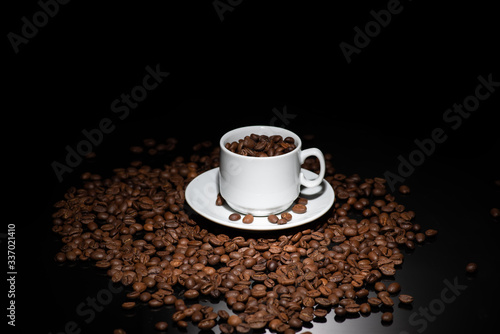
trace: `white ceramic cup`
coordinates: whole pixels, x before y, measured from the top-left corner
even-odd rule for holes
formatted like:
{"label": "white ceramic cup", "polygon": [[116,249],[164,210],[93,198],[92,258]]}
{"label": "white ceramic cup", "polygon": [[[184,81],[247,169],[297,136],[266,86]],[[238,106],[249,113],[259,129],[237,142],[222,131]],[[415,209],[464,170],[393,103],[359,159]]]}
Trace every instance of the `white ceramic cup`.
{"label": "white ceramic cup", "polygon": [[[325,172],[325,161],[322,152],[316,148],[311,148],[301,151],[302,144],[300,138],[294,133],[283,128],[268,126],[247,126],[230,131],[223,135],[220,141],[219,191],[221,195],[229,206],[236,211],[243,214],[251,214],[255,216],[264,216],[281,213],[289,208],[299,195],[301,186],[308,187],[318,186],[322,182]],[[290,137],[294,139],[296,147],[293,151],[278,156],[264,157],[245,156],[232,152],[225,147],[226,143],[237,141],[253,133],[260,135],[280,135],[284,138]],[[317,178],[310,180],[306,179],[301,171],[301,165],[308,156],[315,156],[319,159],[320,167],[320,173]]]}

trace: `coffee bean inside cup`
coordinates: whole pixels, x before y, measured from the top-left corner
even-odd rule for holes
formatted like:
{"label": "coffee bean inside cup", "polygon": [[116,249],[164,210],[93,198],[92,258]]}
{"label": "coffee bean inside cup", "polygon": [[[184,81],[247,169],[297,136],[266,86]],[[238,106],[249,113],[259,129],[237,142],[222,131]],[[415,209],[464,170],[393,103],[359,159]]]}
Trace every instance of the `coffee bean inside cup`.
{"label": "coffee bean inside cup", "polygon": [[224,145],[231,152],[246,156],[263,157],[268,157],[281,155],[293,151],[296,147],[295,140],[291,137],[286,137],[284,138],[280,135],[273,135],[269,136],[265,135],[258,135],[253,133],[237,141],[229,142]]}

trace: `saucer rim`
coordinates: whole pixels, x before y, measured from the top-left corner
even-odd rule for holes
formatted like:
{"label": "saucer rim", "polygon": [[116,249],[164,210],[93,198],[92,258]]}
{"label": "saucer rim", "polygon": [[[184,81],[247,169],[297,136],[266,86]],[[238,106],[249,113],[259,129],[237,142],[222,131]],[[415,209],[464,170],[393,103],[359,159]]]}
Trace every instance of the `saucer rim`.
{"label": "saucer rim", "polygon": [[[220,225],[237,229],[252,231],[273,231],[294,228],[311,222],[323,216],[333,205],[335,201],[335,191],[329,182],[323,179],[322,183],[324,183],[327,188],[324,192],[328,192],[328,188],[332,191],[331,202],[326,209],[318,210],[318,214],[312,216],[296,223],[292,222],[282,225],[278,225],[269,223],[269,228],[255,227],[251,224],[247,224],[235,225],[235,223],[230,221],[227,222],[222,219],[215,220],[215,219],[205,213],[201,212],[190,203],[188,199],[189,195],[188,194],[190,187],[197,178],[202,176],[207,177],[205,174],[218,172],[219,167],[215,167],[202,173],[192,180],[190,182],[186,188],[185,195],[186,202],[192,210],[201,216],[210,221]],[[307,174],[311,173],[317,175],[317,174],[307,169],[301,168],[301,172],[305,172]],[[260,219],[266,216],[259,216]],[[215,206],[215,198],[213,202]]]}

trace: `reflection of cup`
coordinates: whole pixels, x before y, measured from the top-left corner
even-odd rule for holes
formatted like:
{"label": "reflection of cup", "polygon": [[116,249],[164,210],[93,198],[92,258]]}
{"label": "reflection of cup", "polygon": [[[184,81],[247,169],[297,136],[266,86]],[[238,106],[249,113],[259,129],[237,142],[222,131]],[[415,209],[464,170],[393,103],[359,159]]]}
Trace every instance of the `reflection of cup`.
{"label": "reflection of cup", "polygon": [[[296,134],[283,128],[268,126],[248,126],[235,129],[223,135],[220,141],[220,159],[219,178],[220,194],[231,208],[243,214],[251,214],[255,216],[265,216],[280,213],[289,208],[300,193],[300,186],[311,187],[317,186],[322,182],[325,172],[325,163],[323,153],[315,147],[301,151],[301,140]],[[278,156],[264,157],[244,156],[226,149],[225,144],[240,140],[253,133],[266,136],[280,135],[284,138],[290,137],[294,139],[296,148],[290,152]],[[312,180],[306,179],[301,171],[301,165],[308,156],[316,156],[320,163],[320,173],[318,177]]]}

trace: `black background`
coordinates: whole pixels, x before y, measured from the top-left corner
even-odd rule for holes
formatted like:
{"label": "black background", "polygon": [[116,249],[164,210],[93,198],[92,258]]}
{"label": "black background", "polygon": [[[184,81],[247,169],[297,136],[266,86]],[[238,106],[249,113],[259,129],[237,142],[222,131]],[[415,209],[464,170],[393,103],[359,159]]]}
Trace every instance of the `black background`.
{"label": "black background", "polygon": [[[166,307],[152,312],[146,305],[126,313],[120,308],[125,292],[113,294],[112,300],[87,324],[88,316],[77,313],[78,306],[109,288],[107,275],[87,264],[57,265],[52,258],[61,245],[51,229],[52,204],[61,198],[68,187],[81,184],[78,176],[88,170],[106,175],[130,161],[128,147],[149,136],[161,140],[174,136],[181,142],[175,154],[186,154],[193,144],[208,138],[215,143],[226,131],[239,126],[276,123],[300,134],[316,134],[316,138],[306,144],[333,154],[333,163],[338,172],[366,177],[383,176],[388,170],[397,174],[400,155],[406,158],[418,148],[413,141],[429,139],[434,128],[443,128],[447,137],[406,180],[413,193],[397,198],[417,213],[417,221],[425,228],[437,228],[440,235],[409,253],[396,277],[404,292],[416,296],[411,310],[394,306],[394,322],[388,326],[381,325],[379,314],[342,321],[329,315],[326,323],[314,323],[311,332],[431,333],[485,329],[496,324],[497,310],[493,309],[498,296],[495,272],[499,222],[490,217],[489,209],[500,206],[500,191],[492,182],[500,178],[498,120],[500,86],[455,130],[443,118],[445,111],[474,93],[480,76],[500,82],[498,39],[499,26],[491,3],[452,3],[437,5],[431,1],[400,1],[403,8],[348,64],[339,47],[340,42],[353,43],[355,26],[362,28],[373,19],[369,12],[387,8],[387,1],[373,1],[366,4],[341,2],[327,6],[323,2],[277,3],[243,1],[220,20],[211,2],[162,4],[154,2],[104,4],[73,1],[63,6],[16,55],[6,35],[11,31],[20,35],[24,16],[30,19],[40,8],[36,1],[25,1],[22,6],[7,9],[4,30],[5,77],[3,105],[3,168],[5,224],[16,223],[16,332],[62,333],[68,321],[75,321],[83,333],[109,333],[121,326],[129,333],[154,333],[154,322],[167,319],[172,310]],[[54,161],[65,162],[66,146],[75,147],[84,137],[81,130],[96,129],[103,118],[111,119],[115,127],[96,148],[97,157],[78,166],[59,183],[51,166]],[[122,120],[110,109],[113,101],[142,83],[148,65],[171,74]],[[432,306],[438,305],[446,280],[468,286],[431,321],[413,323],[410,316]],[[478,274],[466,276],[464,268],[469,261],[478,262]],[[274,118],[285,111],[290,117],[285,124]],[[166,155],[151,160],[152,164],[161,164]],[[216,232],[218,227],[203,221]]]}

